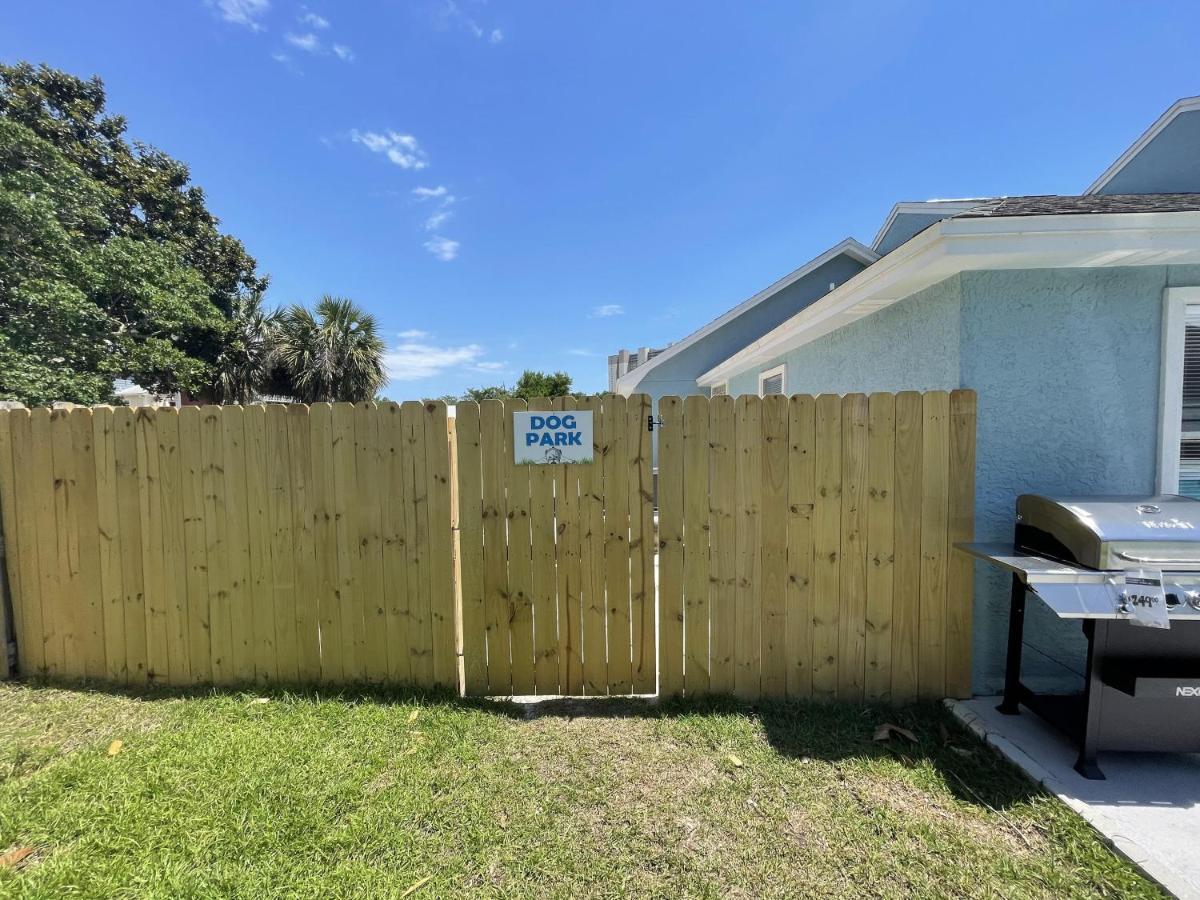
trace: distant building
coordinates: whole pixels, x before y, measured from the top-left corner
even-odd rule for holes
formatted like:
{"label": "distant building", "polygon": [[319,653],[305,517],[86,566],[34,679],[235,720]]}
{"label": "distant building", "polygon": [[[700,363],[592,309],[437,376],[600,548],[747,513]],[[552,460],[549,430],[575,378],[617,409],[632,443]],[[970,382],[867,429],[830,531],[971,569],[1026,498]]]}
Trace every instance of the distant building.
{"label": "distant building", "polygon": [[156,394],[152,393],[128,379],[118,379],[114,381],[113,390],[114,396],[120,401],[131,408],[159,406],[176,407],[182,406],[180,393],[166,394]]}
{"label": "distant building", "polygon": [[615,392],[617,380],[639,366],[648,362],[656,356],[664,352],[666,348],[654,349],[644,347],[636,351],[631,351],[623,349],[608,357],[608,391]]}

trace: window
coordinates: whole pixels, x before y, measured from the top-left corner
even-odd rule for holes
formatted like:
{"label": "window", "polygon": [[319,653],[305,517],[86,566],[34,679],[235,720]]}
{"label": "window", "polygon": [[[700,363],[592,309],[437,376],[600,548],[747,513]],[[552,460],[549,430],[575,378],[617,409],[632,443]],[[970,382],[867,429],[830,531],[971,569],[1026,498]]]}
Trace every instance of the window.
{"label": "window", "polygon": [[1177,493],[1200,498],[1200,288],[1167,288],[1164,302],[1160,416],[1158,489],[1164,493]]}
{"label": "window", "polygon": [[774,368],[761,372],[759,378],[759,396],[785,393],[785,366],[781,365]]}
{"label": "window", "polygon": [[710,388],[710,397],[723,396],[728,394],[728,382],[714,385]]}

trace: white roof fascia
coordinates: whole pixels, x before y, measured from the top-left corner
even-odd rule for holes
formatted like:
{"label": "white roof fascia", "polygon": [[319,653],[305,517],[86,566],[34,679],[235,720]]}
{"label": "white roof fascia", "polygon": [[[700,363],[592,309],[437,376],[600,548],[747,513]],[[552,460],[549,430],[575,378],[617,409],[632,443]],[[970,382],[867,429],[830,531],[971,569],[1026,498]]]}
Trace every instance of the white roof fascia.
{"label": "white roof fascia", "polygon": [[894,223],[898,215],[907,214],[935,215],[941,213],[947,218],[966,211],[991,198],[976,198],[978,199],[910,201],[899,202],[894,205],[871,243],[871,249],[877,252],[880,244]]}
{"label": "white roof fascia", "polygon": [[848,255],[869,267],[881,257],[874,251],[852,238],[847,238],[836,245],[733,308],[681,340],[669,346],[644,365],[640,365],[619,378],[615,385],[615,392],[622,395],[632,394],[642,379],[657,366],[710,334],[755,306],[841,255]]}
{"label": "white roof fascia", "polygon": [[1200,96],[1180,99],[1164,112],[1142,135],[1083,192],[1086,195],[1095,194],[1101,190],[1134,159],[1137,155],[1181,114],[1193,111],[1200,110]]}
{"label": "white roof fascia", "polygon": [[1118,213],[1009,217],[952,218],[935,224],[747,347],[699,377],[696,384],[706,386],[727,380],[731,375],[762,364],[960,272],[974,270],[1092,267],[1200,263],[1200,211]]}

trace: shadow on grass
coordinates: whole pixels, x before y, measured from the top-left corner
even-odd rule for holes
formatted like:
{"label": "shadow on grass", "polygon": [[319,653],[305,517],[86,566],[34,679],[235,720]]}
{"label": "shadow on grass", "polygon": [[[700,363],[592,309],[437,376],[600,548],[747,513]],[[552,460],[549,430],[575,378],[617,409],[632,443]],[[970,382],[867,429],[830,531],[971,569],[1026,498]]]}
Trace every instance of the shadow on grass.
{"label": "shadow on grass", "polygon": [[[356,704],[437,706],[480,711],[518,721],[546,719],[677,719],[738,716],[759,722],[770,747],[784,758],[832,762],[888,760],[910,768],[930,765],[941,775],[948,790],[962,801],[1000,811],[1046,793],[969,732],[938,702],[923,702],[902,706],[786,700],[743,701],[727,695],[661,699],[642,697],[558,698],[520,702],[499,698],[464,698],[449,690],[365,684],[328,685],[296,684],[175,687],[169,686],[129,686],[98,682],[33,679],[9,683],[37,688],[54,688],[124,697],[147,702],[245,696],[309,702],[331,701]],[[901,727],[916,740],[895,731],[888,740],[874,740],[877,728],[884,723]]]}

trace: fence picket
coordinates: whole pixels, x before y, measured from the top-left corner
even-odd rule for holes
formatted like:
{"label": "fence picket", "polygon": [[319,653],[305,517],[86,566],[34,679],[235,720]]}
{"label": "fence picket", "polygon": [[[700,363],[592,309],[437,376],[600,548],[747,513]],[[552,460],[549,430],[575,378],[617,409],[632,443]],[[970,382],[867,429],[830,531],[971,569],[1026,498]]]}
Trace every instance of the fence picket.
{"label": "fence picket", "polygon": [[927,696],[944,696],[946,648],[948,480],[949,444],[949,395],[943,391],[930,391],[922,397],[923,427],[921,526],[922,531],[921,560],[918,685],[920,693]]}
{"label": "fence picket", "polygon": [[736,611],[734,685],[735,695],[745,699],[757,699],[761,686],[760,676],[762,598],[761,591],[761,460],[761,400],[755,396],[744,395],[736,399],[738,520],[736,569],[740,596]]}
{"label": "fence picket", "polygon": [[388,679],[387,612],[384,591],[384,560],[382,540],[383,524],[383,510],[378,498],[382,480],[379,452],[380,442],[378,409],[373,402],[355,405],[354,422],[357,488],[354,512],[358,530],[359,567],[363,574],[362,583],[365,634],[363,667],[365,676],[370,682],[382,683]]}
{"label": "fence picket", "polygon": [[606,642],[607,622],[604,577],[604,496],[603,459],[606,431],[602,398],[592,397],[582,402],[581,409],[591,410],[593,417],[593,464],[584,467],[580,475],[581,565],[581,584],[584,589],[582,623],[583,673],[584,688],[588,695],[606,695],[608,688],[608,675]]}
{"label": "fence picket", "polygon": [[684,554],[684,687],[688,695],[707,693],[710,689],[710,649],[709,645],[710,599],[710,535],[709,512],[710,503],[709,462],[710,447],[708,401],[703,397],[694,394],[684,399],[682,430],[683,452],[684,528],[683,536]]}
{"label": "fence picket", "polygon": [[[268,504],[266,409],[261,403],[245,407],[244,415],[247,495],[248,537],[251,573],[250,612],[252,624],[251,655],[254,677],[257,682],[267,684],[275,682],[279,676],[275,653],[275,625],[273,587],[275,577],[272,563],[270,523]],[[326,555],[318,554],[318,561]]]}
{"label": "fence picket", "polygon": [[659,629],[659,694],[668,697],[684,691],[684,629],[685,625],[684,562],[684,404],[678,397],[664,396],[659,399],[659,415],[660,419],[658,499],[659,511],[659,600],[660,606]]}
{"label": "fence picket", "polygon": [[839,615],[838,696],[839,700],[862,701],[865,677],[867,596],[867,554],[866,515],[868,464],[868,398],[862,394],[847,394],[842,400],[842,448],[841,587]]}
{"label": "fence picket", "polygon": [[816,485],[813,518],[814,573],[813,584],[814,603],[813,622],[813,666],[812,673],[813,697],[832,700],[837,694],[840,615],[841,567],[842,416],[841,398],[836,395],[824,394],[817,397],[815,409],[816,435],[814,476]]}
{"label": "fence picket", "polygon": [[499,400],[487,399],[480,404],[481,477],[483,494],[481,515],[484,544],[484,596],[485,640],[487,652],[488,692],[494,695],[509,694],[512,688],[511,676],[507,558],[504,476],[506,470],[503,420],[505,415],[504,403]]}
{"label": "fence picket", "polygon": [[458,493],[459,557],[464,686],[467,697],[487,694],[488,681],[486,648],[486,629],[483,532],[484,521],[480,409],[477,403],[462,402],[456,405],[456,421]]}
{"label": "fence picket", "polygon": [[[195,406],[181,408],[179,415],[179,436],[181,452],[181,476],[185,485],[182,500],[184,545],[187,568],[187,636],[189,667],[192,684],[213,681],[209,622],[210,618],[201,442],[201,409]],[[144,625],[139,636],[130,626],[131,617],[140,607],[140,588],[141,568],[137,567],[138,586],[135,604],[131,589],[131,572],[127,569],[123,570],[127,595],[126,626],[129,631],[127,643],[131,674],[140,680],[145,677],[145,636]],[[136,501],[136,484],[140,480],[135,468],[124,473],[131,483],[129,492]],[[122,534],[135,525],[128,525],[124,511],[122,517]],[[122,456],[120,448],[121,432],[118,428],[118,456]],[[116,410],[119,424],[122,410]],[[118,467],[118,480],[122,478],[122,470]]]}
{"label": "fence picket", "polygon": [[867,524],[866,630],[864,695],[867,700],[887,700],[891,692],[892,607],[893,601],[895,430],[895,399],[893,394],[873,393],[868,400],[868,477],[866,518]]}
{"label": "fence picket", "polygon": [[789,474],[789,407],[787,398],[781,395],[763,397],[761,408],[761,606],[762,610],[760,663],[761,692],[767,696],[781,697],[786,695],[787,671],[787,541]]}
{"label": "fence picket", "polygon": [[710,559],[712,587],[710,594],[711,643],[710,654],[710,690],[717,693],[732,693],[734,688],[734,666],[736,611],[738,596],[736,563],[737,503],[735,405],[734,399],[726,395],[709,400],[709,440],[711,448],[709,463],[709,495]]}
{"label": "fence picket", "polygon": [[[236,682],[249,683],[255,679],[252,650],[253,622],[250,593],[250,554],[245,453],[244,410],[239,406],[226,406],[221,411],[223,469],[226,498],[226,531],[228,539],[229,594],[228,598],[231,636],[230,649],[230,677]],[[166,480],[164,476],[163,503],[167,502]],[[160,425],[168,420],[166,416],[158,415]],[[165,468],[167,461],[164,454],[160,464]]]}
{"label": "fence picket", "polygon": [[793,396],[789,401],[787,563],[788,567],[786,629],[786,655],[788,663],[786,689],[787,697],[805,699],[812,697],[813,685],[814,561],[815,460],[815,400],[809,396]]}
{"label": "fence picket", "polygon": [[[554,490],[555,471],[562,467],[551,465],[527,466],[530,486],[531,564],[531,601],[534,631],[534,670],[536,692],[540,694],[558,694],[559,650],[556,601],[557,581],[555,550]],[[528,410],[545,412],[552,408],[549,398],[538,398],[529,401]]]}
{"label": "fence picket", "polygon": [[426,450],[426,468],[425,483],[427,492],[428,542],[430,565],[430,638],[433,655],[433,682],[441,687],[454,688],[458,682],[454,608],[455,598],[453,582],[452,518],[450,488],[449,438],[446,405],[439,400],[424,403]]}
{"label": "fence picket", "polygon": [[630,456],[629,483],[630,544],[631,564],[631,594],[633,690],[637,694],[654,693],[656,689],[656,644],[655,633],[656,605],[654,560],[656,555],[653,512],[654,507],[652,435],[647,425],[652,409],[650,398],[644,394],[629,397],[627,401],[627,450]]}
{"label": "fence picket", "polygon": [[914,392],[901,392],[896,395],[895,466],[896,497],[894,511],[893,617],[891,695],[894,702],[904,702],[917,696],[920,617],[922,524],[921,520],[923,415],[921,394]]}
{"label": "fence picket", "polygon": [[186,685],[192,682],[188,634],[188,600],[186,548],[183,502],[184,490],[181,449],[179,443],[179,413],[171,408],[156,413],[159,448],[160,499],[162,511],[163,534],[162,538],[166,616],[168,679],[171,684]]}

